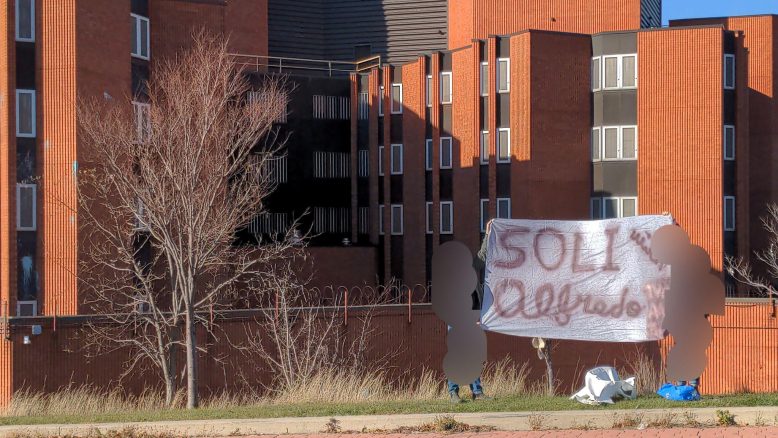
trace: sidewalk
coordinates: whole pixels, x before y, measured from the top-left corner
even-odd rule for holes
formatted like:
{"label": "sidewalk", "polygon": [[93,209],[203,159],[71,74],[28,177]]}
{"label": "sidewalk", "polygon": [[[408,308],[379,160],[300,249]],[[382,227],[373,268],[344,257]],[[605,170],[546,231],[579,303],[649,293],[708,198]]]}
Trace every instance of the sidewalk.
{"label": "sidewalk", "polygon": [[[700,425],[710,426],[717,425],[717,408],[703,408],[691,409],[675,408],[677,409],[562,411],[498,413],[422,414],[400,415],[342,416],[335,417],[342,432],[357,431],[395,430],[401,427],[412,427],[431,422],[441,415],[453,416],[457,421],[474,426],[491,426],[500,431],[558,430],[572,429],[578,432],[591,429],[610,429],[620,424],[626,429],[647,428],[646,432],[653,431],[649,436],[658,436],[658,427],[683,426],[698,429]],[[162,422],[56,425],[0,426],[0,437],[24,435],[43,436],[55,434],[79,436],[131,428],[136,432],[165,433],[181,436],[278,435],[287,434],[309,435],[322,433],[331,417],[308,417],[300,418],[289,417],[269,419],[175,421]],[[778,436],[778,407],[741,407],[724,409],[734,416],[735,422],[740,426],[759,426],[762,436]],[[501,435],[490,433],[482,436]],[[525,436],[545,436],[535,434]]]}

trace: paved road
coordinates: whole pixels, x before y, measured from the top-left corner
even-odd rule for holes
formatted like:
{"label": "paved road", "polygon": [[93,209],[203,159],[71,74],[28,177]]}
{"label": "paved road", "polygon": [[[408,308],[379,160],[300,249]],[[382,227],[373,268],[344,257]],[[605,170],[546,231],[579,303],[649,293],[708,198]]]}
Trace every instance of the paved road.
{"label": "paved road", "polygon": [[340,435],[330,434],[306,435],[282,435],[274,436],[268,435],[256,436],[255,438],[389,438],[537,438],[627,438],[635,437],[642,438],[686,438],[690,437],[709,438],[734,438],[738,437],[751,438],[768,438],[778,437],[778,427],[764,427],[760,428],[740,427],[730,427],[728,428],[707,428],[697,429],[683,428],[661,429],[631,430],[569,430],[561,431],[557,430],[530,432],[488,432],[480,433],[446,434],[355,434]]}

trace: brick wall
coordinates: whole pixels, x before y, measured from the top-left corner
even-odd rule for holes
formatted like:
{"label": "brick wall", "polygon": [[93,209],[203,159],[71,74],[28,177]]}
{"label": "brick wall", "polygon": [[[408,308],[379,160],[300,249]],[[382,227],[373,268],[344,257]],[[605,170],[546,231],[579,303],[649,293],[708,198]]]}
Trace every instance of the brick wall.
{"label": "brick wall", "polygon": [[636,29],[640,28],[641,4],[640,0],[513,0],[449,0],[449,49],[458,48],[471,44],[471,39],[484,39],[493,34],[508,34],[528,29],[548,30],[589,34],[608,31]]}
{"label": "brick wall", "polygon": [[569,219],[588,219],[591,188],[590,151],[591,110],[590,75],[591,39],[587,36],[530,31],[511,38],[512,77],[511,90],[511,128],[513,144],[511,170],[512,217],[523,218],[571,220]]}
{"label": "brick wall", "polygon": [[[747,186],[747,197],[738,193],[738,218],[742,218],[738,226],[739,237],[746,224],[750,235],[746,244],[756,250],[765,250],[769,235],[762,229],[761,218],[766,212],[766,204],[778,200],[778,148],[778,99],[776,95],[778,84],[778,17],[774,15],[709,19],[671,20],[671,27],[703,25],[721,25],[730,31],[742,31],[741,43],[747,51],[741,50],[737,57],[738,71],[738,82],[745,81],[741,89],[748,90],[747,96],[737,96],[741,99],[747,99],[747,123],[745,127],[738,118],[737,146],[738,174],[748,176],[743,179]],[[748,155],[740,153],[744,150],[748,150]]]}
{"label": "brick wall", "polygon": [[425,258],[424,243],[426,238],[425,183],[425,141],[426,121],[425,112],[426,108],[425,93],[426,76],[425,69],[426,59],[423,57],[415,62],[404,65],[402,69],[404,114],[403,119],[404,164],[403,192],[402,196],[404,209],[403,280],[408,285],[425,284]]}
{"label": "brick wall", "polygon": [[234,53],[267,56],[268,50],[267,19],[267,0],[231,0],[225,4],[221,2],[195,2],[175,0],[150,0],[150,15],[152,58],[158,60],[171,56],[190,46],[193,34],[202,30],[214,34],[220,34],[229,37],[229,50]]}
{"label": "brick wall", "polygon": [[690,236],[692,243],[703,247],[710,255],[713,269],[721,271],[723,263],[723,150],[722,146],[723,116],[723,29],[714,28],[682,29],[638,33],[638,127],[638,188],[639,210],[641,214],[660,214],[664,211],[669,211]]}
{"label": "brick wall", "polygon": [[8,237],[0,239],[0,298],[2,302],[0,312],[5,314],[11,306],[15,307],[16,295],[16,246],[15,223],[16,145],[15,122],[15,90],[16,86],[15,51],[15,43],[14,2],[7,1],[0,4],[0,60],[0,99],[4,102],[0,104],[0,145],[2,146],[0,156],[0,216],[0,235]]}
{"label": "brick wall", "polygon": [[[39,318],[33,322],[43,325],[43,334],[31,337],[31,344],[23,345],[23,336],[30,335],[30,321],[15,321],[10,341],[0,341],[0,375],[0,402],[6,403],[9,393],[25,388],[52,392],[69,384],[92,384],[100,388],[116,387],[128,355],[121,351],[97,357],[85,356],[84,339],[89,333],[81,330],[77,318],[58,318],[56,332],[50,318]],[[730,393],[741,391],[777,392],[778,386],[778,326],[773,307],[765,301],[728,302],[725,315],[710,317],[715,334],[708,352],[708,366],[701,379],[702,391],[707,394]],[[442,382],[441,364],[445,351],[445,325],[431,311],[428,305],[414,305],[409,323],[407,306],[382,308],[373,315],[375,329],[369,341],[368,363],[385,367],[396,376],[415,376],[425,368],[435,370]],[[200,354],[201,390],[205,393],[239,389],[243,383],[256,387],[262,383],[269,383],[271,376],[256,357],[235,353],[230,344],[241,344],[248,333],[258,329],[250,316],[226,321],[216,337],[202,335],[205,352]],[[580,388],[585,371],[600,364],[626,368],[640,352],[647,355],[659,366],[671,342],[633,344],[557,341],[553,353],[553,362],[561,393],[567,394]],[[529,344],[531,339],[488,333],[488,361],[497,361],[507,356],[519,364],[527,362],[532,380],[540,379],[546,369]],[[159,387],[159,380],[151,369],[131,375],[120,383],[131,394]],[[348,316],[348,324],[338,327],[338,336],[347,340],[359,333],[360,310],[351,309]],[[485,387],[489,392],[489,381],[484,381]],[[12,387],[7,379],[12,376]]]}

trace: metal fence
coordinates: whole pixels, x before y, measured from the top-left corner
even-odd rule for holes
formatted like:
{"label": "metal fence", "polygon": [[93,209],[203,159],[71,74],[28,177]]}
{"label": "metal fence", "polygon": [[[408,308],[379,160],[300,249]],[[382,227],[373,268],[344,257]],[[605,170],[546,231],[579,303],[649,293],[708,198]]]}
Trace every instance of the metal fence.
{"label": "metal fence", "polygon": [[250,71],[294,74],[295,73],[323,73],[330,77],[347,75],[351,73],[359,73],[382,67],[382,63],[379,55],[353,61],[340,61],[268,56],[240,54],[230,54],[238,67]]}

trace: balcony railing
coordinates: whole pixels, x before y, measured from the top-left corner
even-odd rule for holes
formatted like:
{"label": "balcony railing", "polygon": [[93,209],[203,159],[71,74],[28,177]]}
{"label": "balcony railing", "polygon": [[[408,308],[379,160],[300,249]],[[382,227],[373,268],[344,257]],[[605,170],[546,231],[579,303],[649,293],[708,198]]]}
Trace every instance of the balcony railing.
{"label": "balcony railing", "polygon": [[333,76],[364,72],[376,68],[380,68],[382,64],[380,55],[369,57],[354,61],[340,61],[282,57],[238,54],[230,54],[237,65],[245,69],[261,72],[290,73],[308,73],[313,72],[324,73],[328,76]]}

